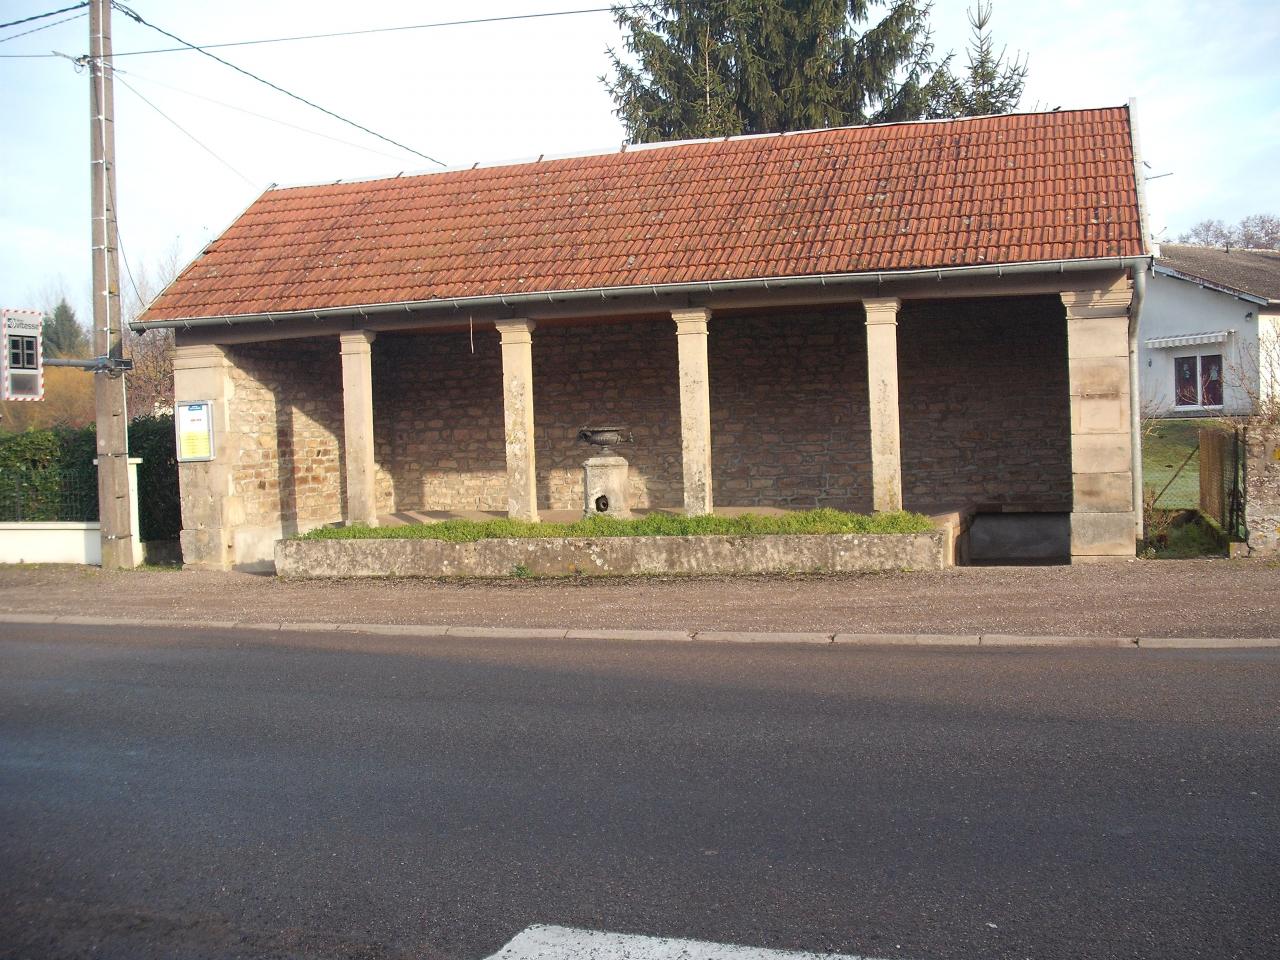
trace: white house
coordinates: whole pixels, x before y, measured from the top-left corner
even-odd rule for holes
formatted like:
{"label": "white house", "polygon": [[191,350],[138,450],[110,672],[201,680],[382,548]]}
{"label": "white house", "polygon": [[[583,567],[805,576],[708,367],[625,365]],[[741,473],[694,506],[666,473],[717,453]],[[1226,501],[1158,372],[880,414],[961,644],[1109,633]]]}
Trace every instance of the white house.
{"label": "white house", "polygon": [[1140,374],[1142,412],[1147,417],[1186,417],[1247,415],[1255,411],[1259,399],[1273,396],[1280,376],[1280,251],[1271,251],[1163,244],[1155,261],[1141,315]]}

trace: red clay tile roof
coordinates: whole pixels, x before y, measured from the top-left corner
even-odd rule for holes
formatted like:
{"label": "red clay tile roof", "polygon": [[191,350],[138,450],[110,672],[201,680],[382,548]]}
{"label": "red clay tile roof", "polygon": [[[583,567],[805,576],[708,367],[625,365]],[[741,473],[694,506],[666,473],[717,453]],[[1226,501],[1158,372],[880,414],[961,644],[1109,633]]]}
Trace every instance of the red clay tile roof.
{"label": "red clay tile roof", "polygon": [[381,180],[268,190],[153,303],[143,320],[182,319],[546,291],[1143,255],[1128,108],[1121,107],[827,130],[670,145],[607,154]]}

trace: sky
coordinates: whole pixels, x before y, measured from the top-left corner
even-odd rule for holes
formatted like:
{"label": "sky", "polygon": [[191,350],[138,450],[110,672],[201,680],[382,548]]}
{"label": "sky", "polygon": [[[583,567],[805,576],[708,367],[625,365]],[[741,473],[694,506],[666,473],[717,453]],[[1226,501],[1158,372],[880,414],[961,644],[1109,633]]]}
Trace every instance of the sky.
{"label": "sky", "polygon": [[[1135,99],[1140,148],[1154,178],[1146,183],[1151,226],[1157,237],[1170,240],[1199,220],[1280,212],[1280,11],[1274,0],[996,0],[992,27],[997,43],[1030,59],[1022,109],[1105,107]],[[621,46],[622,36],[607,11],[215,50],[229,61],[451,167],[618,149],[625,135],[599,77],[609,72],[608,48]],[[270,184],[297,185],[441,169],[426,159],[361,132],[191,51],[117,56],[116,129],[119,224],[126,264],[136,277],[156,273],[167,258],[188,262]],[[88,17],[8,40],[14,34],[61,18],[0,30],[0,304],[45,307],[50,297],[64,292],[84,320],[90,297],[88,74],[63,57],[25,58],[14,54],[82,54],[88,50]],[[131,0],[139,15],[185,40],[199,44],[590,8],[600,0],[384,0],[356,5],[322,0]],[[931,19],[937,53],[956,51],[961,64],[969,35],[966,11],[977,0],[936,0]],[[116,54],[172,46],[172,41],[116,12],[113,27]],[[0,0],[0,23],[70,5],[69,0]]]}

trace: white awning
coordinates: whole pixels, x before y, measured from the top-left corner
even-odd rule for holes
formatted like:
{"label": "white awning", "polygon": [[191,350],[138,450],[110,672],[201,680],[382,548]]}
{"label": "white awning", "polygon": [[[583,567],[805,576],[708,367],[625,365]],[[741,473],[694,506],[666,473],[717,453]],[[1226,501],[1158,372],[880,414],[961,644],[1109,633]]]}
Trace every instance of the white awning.
{"label": "white awning", "polygon": [[1145,346],[1149,348],[1174,348],[1188,346],[1219,343],[1223,343],[1234,331],[1224,331],[1210,332],[1145,340]]}

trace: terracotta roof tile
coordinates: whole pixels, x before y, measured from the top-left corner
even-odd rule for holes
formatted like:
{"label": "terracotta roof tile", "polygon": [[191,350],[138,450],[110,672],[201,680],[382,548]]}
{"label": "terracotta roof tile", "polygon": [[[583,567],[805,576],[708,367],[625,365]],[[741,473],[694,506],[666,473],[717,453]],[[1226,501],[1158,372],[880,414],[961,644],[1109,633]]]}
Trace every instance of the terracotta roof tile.
{"label": "terracotta roof tile", "polygon": [[143,315],[144,320],[183,319],[476,296],[620,286],[1142,255],[1143,251],[1127,107],[828,130],[671,145],[601,155],[371,181],[269,190],[203,252]]}

